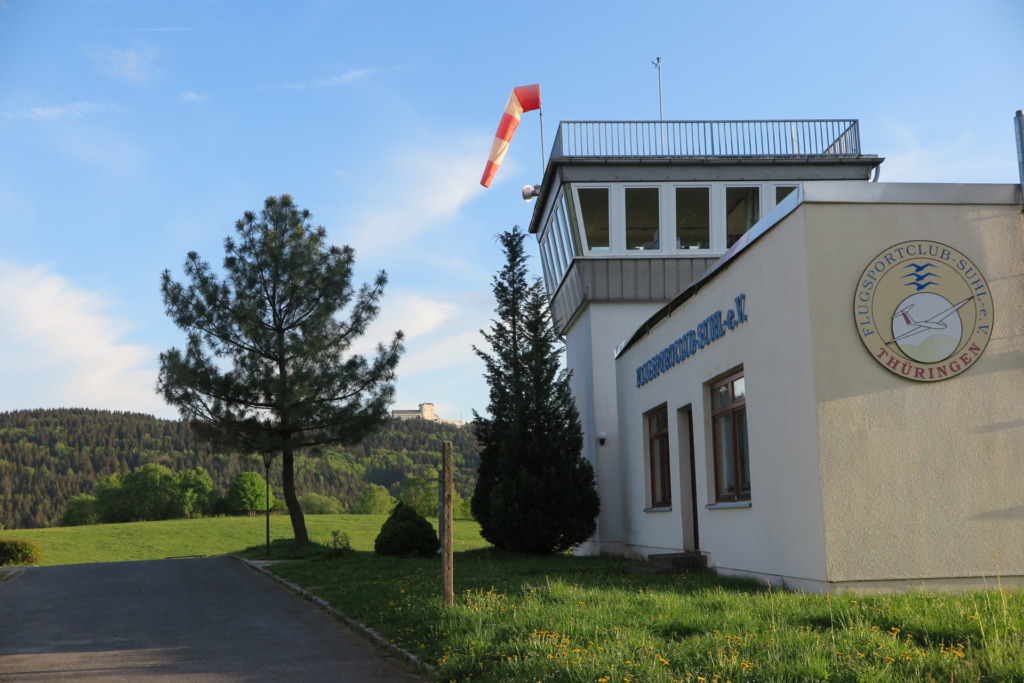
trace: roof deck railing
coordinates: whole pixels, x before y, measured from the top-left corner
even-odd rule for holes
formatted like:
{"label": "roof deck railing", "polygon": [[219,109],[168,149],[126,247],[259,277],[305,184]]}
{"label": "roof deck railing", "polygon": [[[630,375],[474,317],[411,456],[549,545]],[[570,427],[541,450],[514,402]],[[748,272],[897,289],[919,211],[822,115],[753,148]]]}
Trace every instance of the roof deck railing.
{"label": "roof deck railing", "polygon": [[550,157],[855,157],[860,155],[859,125],[857,120],[768,120],[764,121],[561,121]]}

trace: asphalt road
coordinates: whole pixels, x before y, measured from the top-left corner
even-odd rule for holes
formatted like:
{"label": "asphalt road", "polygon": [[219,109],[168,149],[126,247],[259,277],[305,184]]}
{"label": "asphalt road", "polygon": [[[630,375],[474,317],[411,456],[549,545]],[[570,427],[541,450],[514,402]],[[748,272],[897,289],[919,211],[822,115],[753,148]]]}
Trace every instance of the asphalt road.
{"label": "asphalt road", "polygon": [[27,568],[0,584],[0,681],[216,681],[220,682],[293,681],[409,682],[426,680],[342,624],[277,583],[230,558],[199,558]]}

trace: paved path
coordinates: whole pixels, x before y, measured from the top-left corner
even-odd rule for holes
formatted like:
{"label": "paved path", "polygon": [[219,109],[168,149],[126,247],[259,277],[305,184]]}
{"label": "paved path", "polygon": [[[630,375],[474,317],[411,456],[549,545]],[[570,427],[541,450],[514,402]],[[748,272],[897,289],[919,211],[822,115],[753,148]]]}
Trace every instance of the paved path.
{"label": "paved path", "polygon": [[28,568],[0,584],[0,681],[289,681],[413,682],[425,679],[281,585],[228,557]]}

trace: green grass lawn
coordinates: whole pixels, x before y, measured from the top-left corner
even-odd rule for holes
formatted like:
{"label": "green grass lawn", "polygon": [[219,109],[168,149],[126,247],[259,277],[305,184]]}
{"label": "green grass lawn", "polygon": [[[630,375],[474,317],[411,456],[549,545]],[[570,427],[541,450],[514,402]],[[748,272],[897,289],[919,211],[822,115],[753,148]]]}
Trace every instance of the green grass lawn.
{"label": "green grass lawn", "polygon": [[344,614],[366,624],[436,667],[441,680],[476,681],[588,681],[592,682],[681,681],[700,683],[752,681],[1024,681],[1024,591],[995,590],[957,595],[915,593],[883,596],[811,595],[773,590],[752,582],[722,579],[709,572],[677,576],[632,575],[627,560],[592,557],[525,557],[486,551],[458,552],[455,563],[456,606],[447,611],[441,605],[438,561],[382,558],[363,552],[342,559],[274,565],[272,571],[324,598]]}
{"label": "green grass lawn", "polygon": [[[455,608],[441,607],[439,560],[382,558],[369,551],[385,516],[321,515],[306,517],[312,540],[329,546],[333,530],[347,533],[357,551],[338,559],[316,559],[272,565],[272,571],[322,597],[342,613],[369,626],[434,667],[440,679],[464,681],[587,681],[600,683],[665,682],[716,683],[754,681],[805,683],[811,681],[1024,681],[1024,591],[998,589],[960,594],[911,593],[904,595],[809,595],[772,590],[755,583],[719,578],[710,573],[670,576],[631,575],[627,570],[631,561],[616,558],[528,557],[487,551],[474,522],[456,521]],[[44,565],[236,553],[256,558],[263,557],[264,519],[226,518],[0,532],[0,537],[33,540],[43,548]],[[287,516],[271,518],[275,553],[292,534]]]}
{"label": "green grass lawn", "polygon": [[[33,541],[43,549],[42,565],[57,565],[81,563],[159,559],[174,557],[240,554],[247,548],[259,546],[246,555],[262,559],[266,535],[265,517],[221,517],[190,520],[180,520],[41,529],[0,531],[0,539],[15,538]],[[305,519],[311,541],[328,545],[334,530],[348,533],[354,549],[369,551],[387,515],[307,515]],[[468,520],[454,520],[455,549],[462,550],[485,547],[486,543],[480,538],[478,524]],[[288,515],[271,515],[271,541],[294,538]]]}

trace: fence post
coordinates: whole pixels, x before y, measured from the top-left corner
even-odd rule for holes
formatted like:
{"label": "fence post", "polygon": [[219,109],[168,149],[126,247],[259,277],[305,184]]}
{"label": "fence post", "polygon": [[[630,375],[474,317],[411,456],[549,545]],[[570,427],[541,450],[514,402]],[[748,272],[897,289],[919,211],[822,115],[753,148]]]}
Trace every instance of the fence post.
{"label": "fence post", "polygon": [[442,531],[442,580],[443,606],[450,609],[454,604],[454,597],[453,536],[452,532],[453,520],[453,466],[452,441],[444,441],[442,445],[442,461],[443,473],[441,485],[443,492],[443,503],[442,518],[438,521]]}

